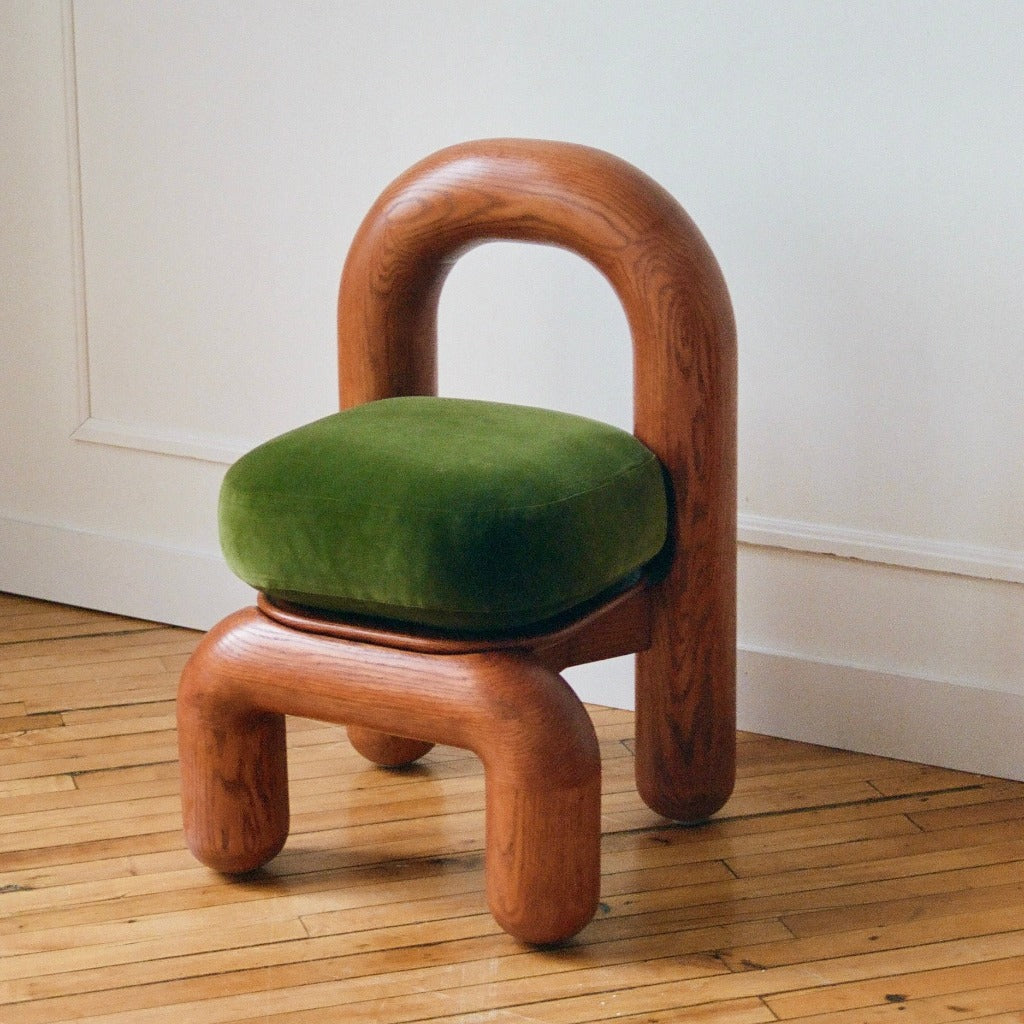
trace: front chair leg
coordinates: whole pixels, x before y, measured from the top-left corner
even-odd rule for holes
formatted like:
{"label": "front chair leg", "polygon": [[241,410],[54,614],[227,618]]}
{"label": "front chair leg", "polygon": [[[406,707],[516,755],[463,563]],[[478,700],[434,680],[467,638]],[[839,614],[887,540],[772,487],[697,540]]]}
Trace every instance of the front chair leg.
{"label": "front chair leg", "polygon": [[543,945],[565,941],[585,926],[597,910],[600,882],[600,836],[601,762],[596,734],[585,708],[561,676],[533,660],[514,655],[493,658],[482,688],[493,711],[474,737],[473,747],[484,762],[486,795],[486,889],[491,913],[503,928],[521,941]]}
{"label": "front chair leg", "polygon": [[500,926],[521,941],[541,945],[559,943],[576,934],[591,920],[597,908],[600,879],[600,774],[598,770],[568,789],[531,785],[491,774],[486,781],[486,884],[489,909]]}
{"label": "front chair leg", "polygon": [[203,864],[227,874],[245,873],[266,864],[282,849],[289,832],[289,810],[285,722],[284,715],[254,709],[231,698],[230,690],[219,686],[216,646],[203,643],[192,656],[182,676],[178,700],[178,725],[184,829],[189,848]]}

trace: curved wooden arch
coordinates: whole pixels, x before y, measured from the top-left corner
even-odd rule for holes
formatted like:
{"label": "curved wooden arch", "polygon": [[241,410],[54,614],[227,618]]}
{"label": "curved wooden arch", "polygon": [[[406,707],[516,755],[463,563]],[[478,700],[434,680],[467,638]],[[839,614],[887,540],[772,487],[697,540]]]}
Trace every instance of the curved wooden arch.
{"label": "curved wooden arch", "polygon": [[408,170],[383,192],[359,227],[343,271],[338,307],[340,401],[345,408],[385,397],[437,393],[437,306],[444,281],[458,257],[475,246],[491,240],[516,240],[554,245],[579,254],[604,274],[620,299],[630,327],[634,360],[634,431],[665,466],[673,502],[670,541],[659,579],[652,581],[652,644],[637,660],[637,773],[640,792],[652,808],[679,821],[705,817],[721,806],[733,788],[735,748],[736,339],[730,301],[718,264],[702,235],[678,203],[658,184],[627,162],[601,151],[569,143],[499,138],[462,144],[440,151]]}

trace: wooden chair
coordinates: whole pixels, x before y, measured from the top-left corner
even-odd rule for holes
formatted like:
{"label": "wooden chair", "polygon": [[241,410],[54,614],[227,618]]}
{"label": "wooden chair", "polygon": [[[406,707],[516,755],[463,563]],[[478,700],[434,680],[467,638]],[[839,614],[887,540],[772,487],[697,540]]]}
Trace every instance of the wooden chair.
{"label": "wooden chair", "polygon": [[475,751],[484,764],[486,795],[486,884],[489,906],[500,926],[522,941],[545,944],[566,940],[594,915],[599,892],[600,762],[595,732],[582,705],[558,673],[565,667],[636,651],[636,776],[640,795],[655,812],[678,821],[702,820],[723,805],[733,787],[735,759],[735,513],[736,350],[729,299],[715,259],[693,222],[665,191],[634,167],[604,152],[566,143],[494,139],[447,148],[413,167],[384,191],[355,236],[341,279],[338,315],[341,404],[345,409],[393,396],[436,395],[436,308],[446,275],[461,253],[487,240],[508,239],[557,245],[583,256],[609,280],[626,311],[634,349],[635,436],[661,460],[669,499],[668,543],[636,583],[604,602],[535,629],[486,637],[384,623],[292,606],[261,594],[258,605],[227,617],[204,638],[182,674],[178,706],[184,824],[189,847],[202,862],[225,873],[242,873],[264,864],[283,848],[289,825],[284,716],[293,715],[345,725],[356,749],[379,765],[409,764],[439,742]]}

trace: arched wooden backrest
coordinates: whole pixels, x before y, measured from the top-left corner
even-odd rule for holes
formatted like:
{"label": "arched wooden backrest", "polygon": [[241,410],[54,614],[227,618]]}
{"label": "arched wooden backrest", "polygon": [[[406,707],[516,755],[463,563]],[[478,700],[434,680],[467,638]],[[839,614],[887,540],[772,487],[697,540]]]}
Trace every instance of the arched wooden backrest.
{"label": "arched wooden backrest", "polygon": [[437,306],[444,280],[456,260],[469,249],[488,240],[517,240],[555,245],[579,254],[607,277],[627,313],[634,353],[634,433],[661,459],[670,482],[673,507],[668,555],[661,578],[652,581],[652,645],[637,661],[638,784],[647,803],[669,817],[694,820],[716,810],[732,791],[735,735],[736,346],[730,301],[717,262],[694,223],[666,191],[632,165],[599,150],[558,142],[500,139],[461,144],[438,152],[401,175],[377,200],[357,232],[342,274],[338,313],[340,394],[343,408],[393,396],[437,393]]}

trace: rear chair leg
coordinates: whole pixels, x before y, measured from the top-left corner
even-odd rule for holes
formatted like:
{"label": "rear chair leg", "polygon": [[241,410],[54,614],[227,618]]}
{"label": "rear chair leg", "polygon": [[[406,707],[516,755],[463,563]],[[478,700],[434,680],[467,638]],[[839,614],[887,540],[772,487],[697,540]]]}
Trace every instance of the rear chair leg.
{"label": "rear chair leg", "polygon": [[[664,817],[681,822],[697,822],[712,816],[728,799],[735,783],[736,753],[735,627],[726,613],[724,626],[712,620],[704,625],[697,640],[680,636],[677,622],[656,623],[651,648],[636,655],[636,777],[638,790],[646,805]],[[671,617],[659,608],[663,620]]]}
{"label": "rear chair leg", "polygon": [[366,759],[382,767],[402,767],[412,764],[431,750],[434,744],[429,742],[403,738],[360,726],[348,725],[347,734],[353,747]]}

